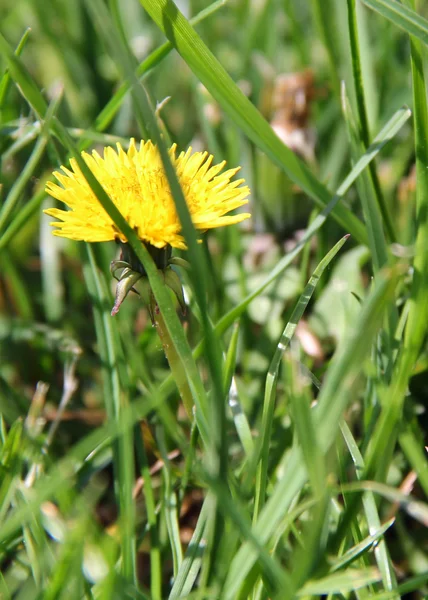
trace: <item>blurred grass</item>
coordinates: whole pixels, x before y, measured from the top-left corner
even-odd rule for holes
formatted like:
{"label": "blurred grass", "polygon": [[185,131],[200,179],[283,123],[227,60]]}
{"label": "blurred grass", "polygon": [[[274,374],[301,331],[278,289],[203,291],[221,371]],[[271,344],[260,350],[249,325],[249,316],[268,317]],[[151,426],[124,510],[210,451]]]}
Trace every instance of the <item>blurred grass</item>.
{"label": "blurred grass", "polygon": [[[152,0],[66,3],[5,0],[0,9],[0,532],[0,598],[114,598],[283,599],[299,597],[356,598],[423,598],[428,596],[427,525],[428,466],[426,456],[428,214],[427,210],[428,118],[424,73],[427,59],[428,11],[423,2],[389,0],[216,2]],[[86,175],[100,202],[127,237],[144,265],[197,411],[194,422],[189,422],[146,308],[136,296],[129,296],[115,319],[109,315],[113,301],[109,264],[117,252],[112,243],[87,246],[52,237],[40,208],[47,202],[44,187],[53,170],[88,146],[97,148],[148,133],[161,146],[168,137],[182,148],[206,149],[241,169],[251,188],[252,223],[210,232],[199,246],[173,169],[165,165],[187,242],[190,270],[181,274],[189,307],[183,323],[147,252],[93,176]],[[290,81],[277,76],[312,69],[314,84],[296,91],[309,104],[304,120],[290,117]],[[299,141],[294,151],[280,142],[269,123],[298,130]],[[310,158],[312,131],[317,139]]]}

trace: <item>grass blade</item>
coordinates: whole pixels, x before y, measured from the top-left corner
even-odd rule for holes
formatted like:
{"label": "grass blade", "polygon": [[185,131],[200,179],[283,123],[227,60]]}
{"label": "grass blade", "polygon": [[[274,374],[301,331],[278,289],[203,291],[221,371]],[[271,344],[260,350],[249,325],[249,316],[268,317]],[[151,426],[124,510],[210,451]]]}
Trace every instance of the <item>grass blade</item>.
{"label": "grass blade", "polygon": [[374,10],[390,21],[395,25],[399,27],[428,46],[428,21],[419,15],[413,10],[396,0],[361,0],[365,5]]}
{"label": "grass blade", "polygon": [[253,518],[253,522],[257,522],[260,511],[265,502],[265,496],[270,442],[276,394],[277,381],[281,359],[293,336],[296,328],[315,290],[317,284],[324,271],[350,236],[345,236],[332,248],[315,269],[302,294],[282,334],[271,362],[269,368],[266,380],[261,430],[262,434],[260,445],[260,461],[257,473],[256,495]]}
{"label": "grass blade", "polygon": [[[384,538],[376,546],[374,552],[383,583],[386,590],[396,590],[397,583],[391,559]],[[362,456],[347,424],[343,421],[340,426],[342,433],[351,455],[355,466],[356,476],[360,479],[364,470],[364,461]],[[381,523],[373,494],[366,493],[363,498],[363,503],[370,534],[373,535],[381,529]]]}

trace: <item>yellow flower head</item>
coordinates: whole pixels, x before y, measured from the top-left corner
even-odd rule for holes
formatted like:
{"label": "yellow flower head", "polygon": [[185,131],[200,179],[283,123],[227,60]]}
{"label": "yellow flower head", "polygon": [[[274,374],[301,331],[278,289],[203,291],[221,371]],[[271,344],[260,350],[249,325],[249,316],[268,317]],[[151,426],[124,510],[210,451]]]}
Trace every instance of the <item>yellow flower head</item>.
{"label": "yellow flower head", "polygon": [[[178,248],[185,248],[184,238],[180,235],[181,227],[158,149],[151,141],[142,141],[138,151],[132,139],[127,153],[117,143],[117,153],[112,147],[105,147],[103,158],[94,150],[91,155],[82,153],[84,160],[129,224],[135,229],[141,240],[160,249],[168,245]],[[240,167],[221,172],[226,162],[212,166],[213,156],[205,152],[192,152],[191,148],[177,156],[175,143],[168,151],[184,194],[195,227],[201,231],[239,222],[249,217],[248,213],[226,215],[231,211],[247,203],[249,190],[242,179],[230,181]],[[89,187],[75,160],[71,159],[71,170],[61,166],[62,172],[53,173],[61,186],[51,182],[47,183],[46,192],[70,207],[68,211],[52,208],[45,211],[48,215],[61,220],[51,223],[59,228],[52,233],[59,236],[88,242],[107,241],[117,239],[126,242]]]}

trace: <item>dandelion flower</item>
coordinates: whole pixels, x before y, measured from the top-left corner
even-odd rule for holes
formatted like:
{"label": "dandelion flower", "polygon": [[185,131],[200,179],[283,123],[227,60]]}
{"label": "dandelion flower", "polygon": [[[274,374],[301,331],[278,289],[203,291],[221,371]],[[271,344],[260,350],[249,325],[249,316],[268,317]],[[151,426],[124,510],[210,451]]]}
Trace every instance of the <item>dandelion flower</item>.
{"label": "dandelion flower", "polygon": [[[184,249],[185,245],[181,232],[181,226],[158,149],[151,141],[141,142],[139,150],[132,139],[127,152],[117,143],[117,151],[110,147],[106,147],[102,157],[94,150],[91,155],[83,152],[82,157],[129,224],[135,230],[142,241],[156,248],[174,247]],[[201,231],[237,223],[249,217],[249,213],[227,214],[248,202],[249,189],[243,179],[231,180],[240,167],[223,171],[225,162],[212,166],[213,156],[205,152],[192,152],[191,148],[177,156],[175,143],[168,152],[183,191],[194,226]],[[123,243],[127,242],[96,198],[74,159],[70,159],[71,170],[61,166],[62,172],[53,173],[60,184],[49,182],[46,188],[48,193],[68,206],[69,210],[53,208],[44,211],[49,215],[59,220],[51,223],[58,228],[53,233],[58,236],[89,242],[117,240]]]}

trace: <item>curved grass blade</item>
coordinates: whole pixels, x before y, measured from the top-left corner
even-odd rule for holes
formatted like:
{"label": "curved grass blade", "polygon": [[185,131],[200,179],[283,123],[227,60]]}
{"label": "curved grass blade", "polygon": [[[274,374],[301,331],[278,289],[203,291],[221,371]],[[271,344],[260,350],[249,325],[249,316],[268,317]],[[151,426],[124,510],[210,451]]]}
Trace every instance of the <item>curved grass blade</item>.
{"label": "curved grass blade", "polygon": [[28,71],[23,64],[19,57],[15,54],[6,40],[0,32],[0,53],[2,53],[6,60],[8,65],[10,75],[15,82],[19,84],[21,92],[30,105],[40,118],[43,118],[47,111],[48,107],[46,102],[34,81]]}
{"label": "curved grass blade", "polygon": [[316,581],[310,581],[302,587],[302,589],[296,594],[299,596],[307,596],[311,595],[320,596],[326,594],[343,594],[347,592],[351,592],[380,581],[380,572],[375,568],[368,568],[359,570],[355,569],[348,569],[342,573],[335,574],[326,576],[326,577]]}
{"label": "curved grass blade", "polygon": [[426,45],[428,45],[428,21],[406,6],[396,0],[362,0],[363,4],[374,10],[397,26],[416,38]]}
{"label": "curved grass blade", "polygon": [[414,519],[418,521],[427,528],[428,526],[428,504],[402,492],[395,488],[385,484],[374,481],[360,481],[341,485],[341,491],[357,492],[366,491],[375,493],[387,499],[393,503],[397,504],[404,510]]}
{"label": "curved grass blade", "polygon": [[389,530],[395,521],[394,517],[382,525],[371,534],[359,543],[348,550],[344,554],[333,561],[331,570],[335,571],[347,566],[368,550],[374,547],[376,549],[378,540],[382,538],[385,532]]}
{"label": "curved grass blade", "polygon": [[342,238],[329,252],[322,260],[315,269],[296,305],[279,341],[275,352],[270,364],[266,380],[261,428],[262,434],[260,446],[260,461],[257,472],[256,494],[254,507],[253,522],[257,521],[261,509],[265,502],[265,494],[266,490],[269,450],[275,403],[277,381],[281,359],[293,336],[297,326],[315,290],[317,284],[324,271],[350,236],[348,235]]}
{"label": "curved grass blade", "polygon": [[[0,83],[0,118],[2,112],[5,101],[10,85],[11,79],[10,75],[7,70],[2,77]],[[27,28],[17,46],[15,53],[18,56],[20,56],[28,40],[31,29]],[[0,120],[1,123],[1,117]]]}

